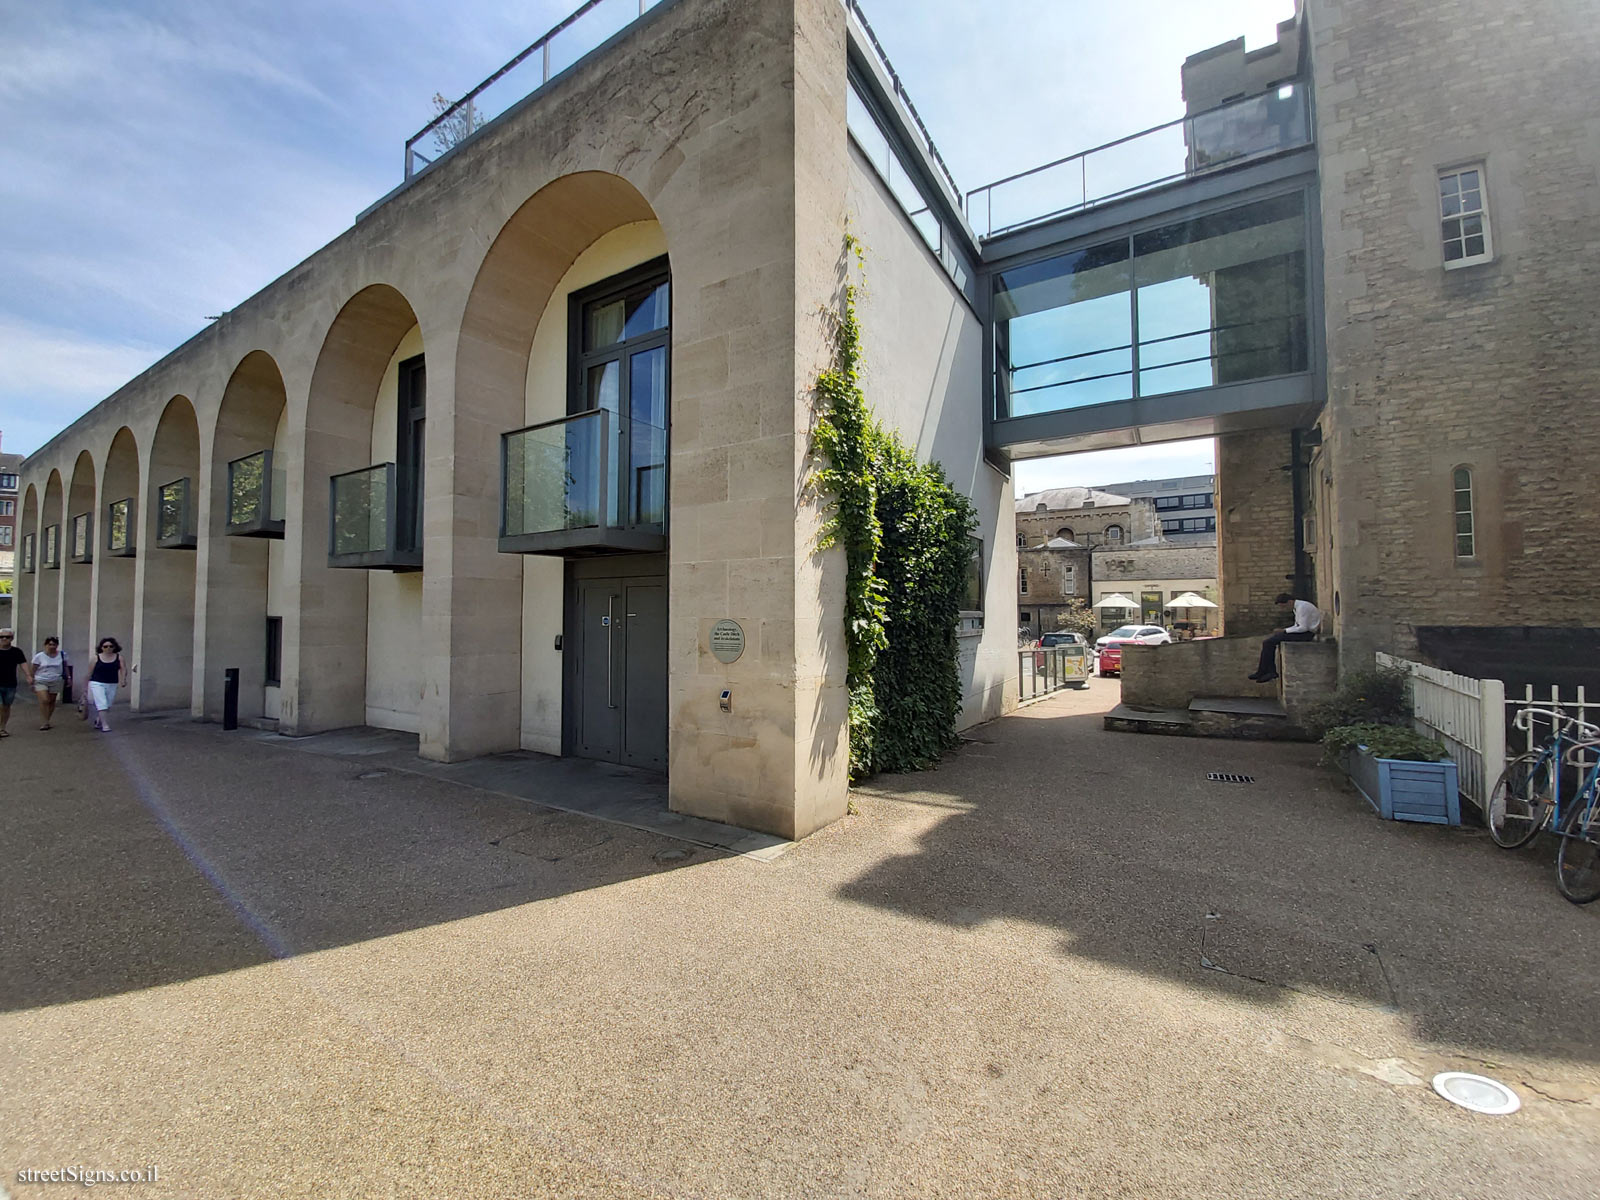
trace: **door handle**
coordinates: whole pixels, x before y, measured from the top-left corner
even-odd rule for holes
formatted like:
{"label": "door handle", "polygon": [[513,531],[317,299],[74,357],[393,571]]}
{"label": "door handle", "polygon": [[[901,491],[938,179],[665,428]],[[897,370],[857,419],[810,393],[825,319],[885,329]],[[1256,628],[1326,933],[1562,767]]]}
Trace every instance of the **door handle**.
{"label": "door handle", "polygon": [[607,625],[607,660],[606,664],[607,684],[607,706],[611,709],[617,709],[614,692],[614,648],[615,630],[614,607],[615,595],[608,595]]}

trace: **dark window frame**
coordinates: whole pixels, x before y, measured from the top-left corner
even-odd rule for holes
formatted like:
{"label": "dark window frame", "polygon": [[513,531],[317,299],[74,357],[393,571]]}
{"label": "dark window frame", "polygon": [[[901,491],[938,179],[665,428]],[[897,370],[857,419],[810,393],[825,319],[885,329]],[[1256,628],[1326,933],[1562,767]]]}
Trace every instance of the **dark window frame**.
{"label": "dark window frame", "polygon": [[40,567],[47,570],[60,569],[61,563],[60,553],[61,549],[60,527],[58,523],[44,526],[44,536],[40,552]]}
{"label": "dark window frame", "polygon": [[422,550],[425,488],[425,464],[426,374],[425,355],[418,354],[398,363],[396,453],[396,525],[391,535],[396,550],[415,552]]}
{"label": "dark window frame", "polygon": [[[158,548],[167,549],[194,550],[197,546],[194,505],[194,485],[192,477],[183,476],[159,485],[156,490],[156,544]],[[181,489],[178,507],[178,530],[174,533],[163,534],[161,516],[166,493],[174,487]]]}
{"label": "dark window frame", "polygon": [[32,533],[25,533],[22,538],[20,550],[22,561],[21,567],[22,573],[31,574],[36,573],[36,535]]}
{"label": "dark window frame", "polygon": [[[69,521],[69,535],[70,539],[69,556],[71,563],[85,565],[93,563],[94,547],[93,514],[85,512],[71,517]],[[83,550],[79,552],[77,533],[81,523],[84,529]]]}
{"label": "dark window frame", "polygon": [[[105,524],[106,542],[105,549],[108,555],[115,557],[136,557],[135,526],[134,522],[135,512],[134,498],[130,496],[122,499],[109,502],[106,506],[107,519]],[[112,539],[116,525],[111,516],[119,506],[126,508],[123,524],[125,535],[124,544],[120,546],[113,544]]]}
{"label": "dark window frame", "polygon": [[282,617],[268,615],[265,619],[266,627],[265,658],[265,673],[264,686],[281,686],[282,632]]}

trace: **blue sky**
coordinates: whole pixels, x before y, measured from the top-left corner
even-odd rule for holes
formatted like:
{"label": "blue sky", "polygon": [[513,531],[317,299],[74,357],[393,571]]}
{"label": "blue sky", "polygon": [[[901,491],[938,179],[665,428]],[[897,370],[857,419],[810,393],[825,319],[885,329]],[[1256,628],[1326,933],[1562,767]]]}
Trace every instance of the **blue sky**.
{"label": "blue sky", "polygon": [[[577,0],[456,0],[448,6],[416,0],[366,4],[328,0],[137,0],[130,2],[0,0],[0,107],[7,113],[0,163],[0,425],[6,451],[28,453],[124,382],[350,226],[355,216],[401,179],[403,141],[430,118],[433,92],[460,95],[577,6]],[[863,0],[868,16],[963,189],[1179,116],[1178,68],[1185,55],[1243,33],[1253,46],[1267,41],[1293,0]],[[1147,461],[1075,456],[1068,467],[1028,465],[1018,489],[1209,469],[1169,448],[1152,448]]]}

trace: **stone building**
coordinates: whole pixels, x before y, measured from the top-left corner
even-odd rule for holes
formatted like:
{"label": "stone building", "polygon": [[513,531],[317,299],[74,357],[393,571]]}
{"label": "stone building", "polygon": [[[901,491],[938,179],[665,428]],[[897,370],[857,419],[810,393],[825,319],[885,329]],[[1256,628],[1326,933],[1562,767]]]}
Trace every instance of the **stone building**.
{"label": "stone building", "polygon": [[1215,604],[1220,604],[1215,538],[1184,543],[1156,542],[1096,549],[1092,556],[1092,600],[1096,603],[1113,594],[1124,595],[1136,602],[1138,608],[1102,608],[1096,610],[1102,633],[1128,622],[1152,623],[1172,629],[1182,636],[1212,635],[1223,632],[1220,608],[1169,609],[1166,605],[1190,591]]}
{"label": "stone building", "polygon": [[1017,548],[1018,568],[1019,635],[1032,640],[1060,627],[1059,616],[1077,604],[1086,604],[1090,601],[1091,571],[1091,549],[1062,537],[1053,537],[1041,545]]}
{"label": "stone building", "polygon": [[1215,475],[1197,475],[1104,484],[1103,490],[1135,500],[1150,500],[1154,507],[1160,536],[1170,541],[1197,544],[1214,544],[1216,531]]}
{"label": "stone building", "polygon": [[1017,546],[1021,548],[1041,545],[1054,537],[1088,546],[1129,543],[1157,536],[1159,529],[1153,502],[1148,499],[1136,500],[1101,488],[1065,487],[1033,493],[1015,500]]}
{"label": "stone building", "polygon": [[17,529],[19,522],[19,479],[23,456],[0,452],[0,576],[10,576],[14,573],[17,542]]}
{"label": "stone building", "polygon": [[838,308],[849,228],[865,246],[873,283],[859,310],[875,412],[970,494],[979,513],[978,610],[966,613],[959,638],[967,723],[1014,705],[1015,552],[1010,479],[983,456],[976,246],[950,184],[860,18],[836,0],[663,0],[430,164],[408,150],[407,178],[340,237],[128,383],[29,457],[22,469],[24,535],[37,552],[18,580],[24,646],[54,631],[83,659],[92,634],[116,633],[131,647],[133,706],[220,717],[225,668],[239,669],[241,715],[295,735],[359,724],[415,732],[422,756],[446,761],[523,748],[665,771],[673,809],[799,838],[845,812],[847,758],[842,552],[818,553],[819,502],[808,488],[813,384],[833,353],[819,312]]}
{"label": "stone building", "polygon": [[1593,336],[1591,283],[1600,254],[1600,159],[1593,118],[1600,25],[1570,0],[1307,0],[1271,47],[1216,46],[1184,64],[1185,120],[972,191],[965,202],[854,0],[658,0],[627,27],[395,188],[336,240],[120,389],[22,464],[17,618],[25,644],[57,629],[79,656],[93,631],[125,631],[136,662],[133,703],[217,717],[225,666],[241,670],[245,713],[291,734],[365,723],[415,731],[422,755],[447,760],[521,747],[666,769],[673,808],[800,837],[845,811],[843,562],[814,550],[821,512],[807,487],[811,388],[830,351],[821,312],[838,308],[847,226],[865,244],[873,285],[861,304],[869,391],[879,414],[974,499],[979,515],[974,597],[959,627],[966,722],[1013,704],[1019,549],[1061,539],[1096,548],[1089,569],[1165,594],[1205,578],[1148,574],[1107,548],[1160,536],[1155,500],[1114,492],[1014,501],[1010,464],[1025,458],[1214,437],[1218,599],[1230,635],[1279,625],[1273,596],[1294,587],[1319,597],[1347,668],[1379,648],[1452,659],[1511,642],[1560,666],[1600,641],[1600,605],[1584,533],[1593,522],[1600,340]]}

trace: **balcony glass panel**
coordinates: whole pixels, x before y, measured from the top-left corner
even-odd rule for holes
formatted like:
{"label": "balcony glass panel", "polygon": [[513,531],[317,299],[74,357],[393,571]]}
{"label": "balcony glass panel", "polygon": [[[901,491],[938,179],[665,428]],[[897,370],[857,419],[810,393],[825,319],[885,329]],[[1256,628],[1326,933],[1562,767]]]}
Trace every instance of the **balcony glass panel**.
{"label": "balcony glass panel", "polygon": [[74,562],[85,563],[91,561],[92,551],[92,540],[90,528],[90,518],[87,513],[73,517],[71,524],[71,556]]}
{"label": "balcony glass panel", "polygon": [[[602,511],[615,520],[615,489],[604,488],[608,427],[616,420],[611,412],[599,410],[505,435],[504,442],[505,468],[504,535],[510,537],[600,526]],[[617,370],[615,361],[606,366]]]}
{"label": "balcony glass panel", "polygon": [[1198,172],[1237,160],[1305,145],[1309,141],[1304,89],[1302,85],[1291,84],[1188,118],[1189,171]]}
{"label": "balcony glass panel", "polygon": [[128,554],[133,550],[131,517],[133,502],[130,497],[110,504],[107,511],[107,550],[114,554]]}
{"label": "balcony glass panel", "polygon": [[165,548],[193,548],[195,540],[193,525],[190,516],[190,479],[182,478],[160,486],[158,494],[157,519],[157,545]]}
{"label": "balcony glass panel", "polygon": [[389,518],[393,479],[393,463],[388,463],[332,477],[332,526],[331,547],[333,556],[371,554],[386,551],[389,547]]}
{"label": "balcony glass panel", "polygon": [[272,452],[265,450],[231,462],[228,467],[228,525],[230,533],[262,535],[281,534],[283,525],[284,496],[284,472],[274,468]]}
{"label": "balcony glass panel", "polygon": [[501,549],[514,552],[575,553],[664,549],[667,495],[667,430],[643,417],[665,418],[665,349],[634,355],[631,361],[633,406],[642,416],[632,421],[604,408],[506,434],[503,439],[504,500]]}

